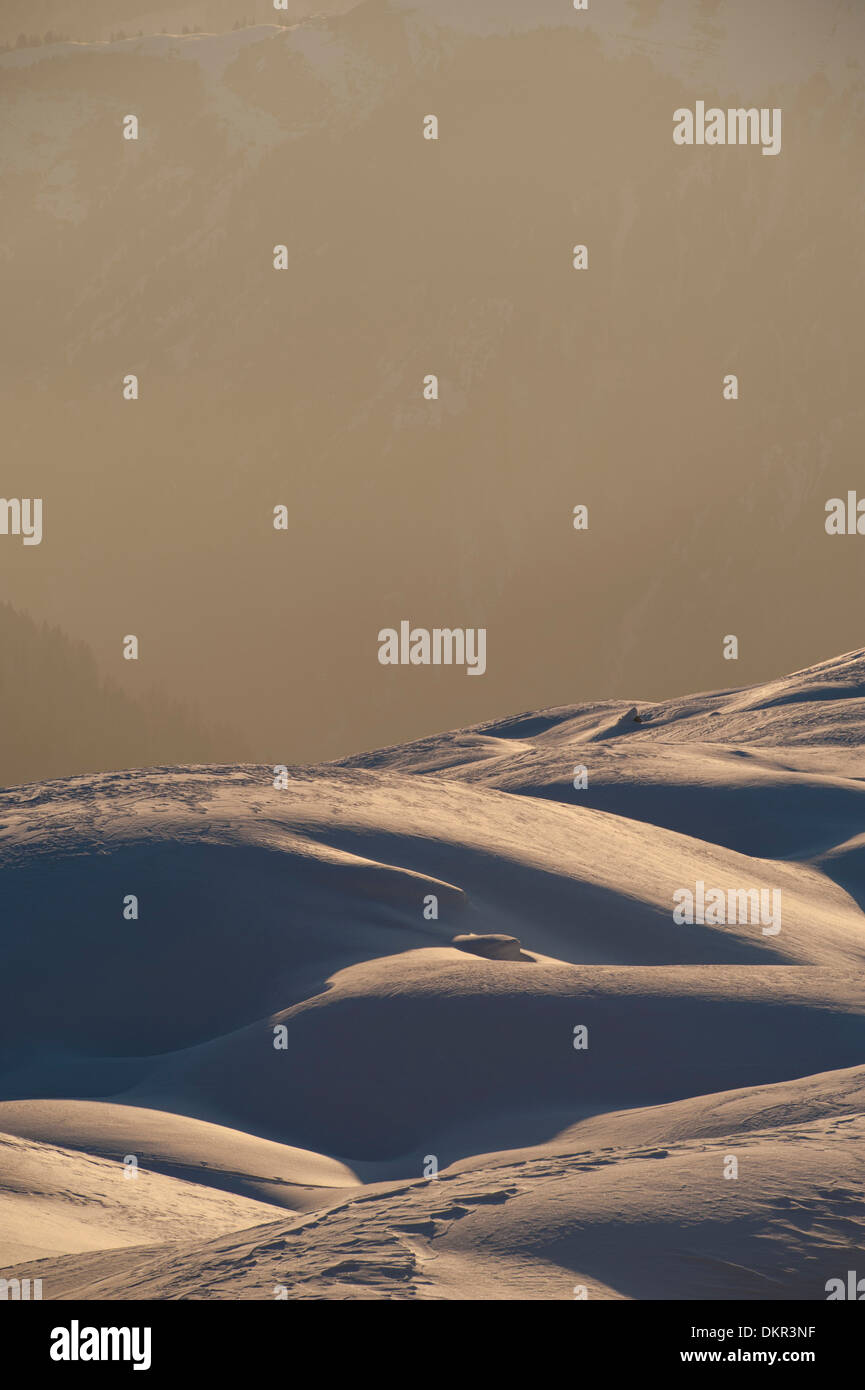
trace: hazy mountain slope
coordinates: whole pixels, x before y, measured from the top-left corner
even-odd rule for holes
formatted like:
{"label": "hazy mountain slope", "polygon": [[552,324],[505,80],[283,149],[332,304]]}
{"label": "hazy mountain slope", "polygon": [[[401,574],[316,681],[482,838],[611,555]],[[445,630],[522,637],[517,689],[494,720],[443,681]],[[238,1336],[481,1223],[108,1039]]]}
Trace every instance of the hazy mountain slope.
{"label": "hazy mountain slope", "polygon": [[72,641],[62,632],[0,602],[0,725],[11,734],[0,742],[0,785],[14,785],[47,777],[57,777],[107,768],[191,760],[210,761],[233,749],[242,756],[249,743],[238,730],[212,723],[204,712],[153,689],[144,675],[137,691],[126,693],[116,681],[104,679],[92,651],[84,643]]}
{"label": "hazy mountain slope", "polygon": [[[748,682],[856,641],[847,596],[862,586],[862,552],[854,538],[826,536],[825,500],[846,494],[862,436],[861,71],[847,59],[862,44],[863,7],[793,1],[595,5],[583,15],[567,4],[397,5],[369,0],[342,16],[200,36],[17,50],[0,58],[0,153],[6,202],[0,252],[9,268],[2,311],[14,328],[3,359],[6,491],[45,497],[46,537],[38,549],[4,544],[0,560],[8,600],[91,645],[103,670],[130,688],[117,637],[138,630],[152,680],[227,723],[245,709],[257,761],[307,762],[527,708],[639,691],[654,701],[679,690]],[[488,628],[489,669],[478,681],[455,669],[383,670],[375,659],[378,630],[402,620]],[[754,149],[680,150],[671,141],[673,111],[699,100],[782,108],[785,143],[777,159]],[[721,659],[726,633],[740,639],[739,665]],[[121,399],[124,374],[140,376],[139,401]],[[121,139],[125,114],[139,114],[140,140]],[[741,399],[724,402],[721,381],[735,370]],[[589,246],[588,273],[571,268],[574,244]],[[423,377],[439,375],[440,400],[423,400]],[[426,114],[439,115],[439,141],[421,138]],[[572,530],[575,504],[589,506],[589,530]],[[273,246],[288,247],[288,271],[273,270]],[[288,508],[287,531],[273,531],[273,506]]]}
{"label": "hazy mountain slope", "polygon": [[20,39],[34,36],[43,42],[47,34],[62,35],[76,41],[109,40],[120,32],[131,38],[141,32],[145,35],[163,32],[178,34],[187,29],[199,28],[212,32],[265,23],[293,22],[312,14],[338,14],[350,9],[358,0],[287,0],[286,9],[274,11],[273,0],[75,0],[74,5],[65,0],[4,0],[0,16],[0,44],[15,45]]}

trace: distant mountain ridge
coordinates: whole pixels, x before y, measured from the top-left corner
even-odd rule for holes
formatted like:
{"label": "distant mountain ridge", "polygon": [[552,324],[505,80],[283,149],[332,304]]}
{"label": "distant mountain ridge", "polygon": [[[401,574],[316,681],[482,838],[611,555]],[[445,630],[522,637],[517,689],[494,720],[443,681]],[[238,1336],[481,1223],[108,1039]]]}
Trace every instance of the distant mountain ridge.
{"label": "distant mountain ridge", "polygon": [[289,0],[285,9],[275,10],[271,0],[75,0],[71,4],[64,0],[4,0],[0,13],[0,45],[14,46],[19,40],[45,42],[53,36],[79,41],[108,41],[116,36],[131,37],[166,32],[176,34],[197,30],[218,32],[265,23],[274,24],[291,23],[310,16],[343,13],[359,0]]}
{"label": "distant mountain ridge", "polygon": [[128,694],[115,682],[105,679],[86,644],[72,640],[56,627],[40,623],[0,602],[0,785],[6,786],[138,764],[162,764],[191,759],[220,760],[230,747],[241,753],[246,743],[238,734],[210,722],[196,709],[149,688],[145,677],[141,696]]}

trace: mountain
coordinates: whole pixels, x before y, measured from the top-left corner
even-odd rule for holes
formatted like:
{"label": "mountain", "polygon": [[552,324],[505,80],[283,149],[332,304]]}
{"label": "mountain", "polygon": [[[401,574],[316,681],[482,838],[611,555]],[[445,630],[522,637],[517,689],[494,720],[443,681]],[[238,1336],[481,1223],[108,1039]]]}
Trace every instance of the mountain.
{"label": "mountain", "polygon": [[[858,3],[615,0],[578,13],[564,0],[506,4],[368,0],[343,14],[233,29],[241,4],[216,32],[17,48],[0,58],[0,147],[5,193],[3,318],[16,326],[3,355],[4,494],[43,497],[46,533],[37,548],[0,536],[0,562],[7,601],[90,646],[103,675],[132,690],[117,638],[138,633],[152,684],[229,725],[242,717],[260,762],[317,762],[530,708],[642,693],[659,702],[681,690],[757,682],[859,640],[850,598],[863,581],[859,540],[826,534],[826,502],[854,490],[863,423],[861,197],[863,81],[855,61],[865,16]],[[487,628],[489,663],[482,680],[457,669],[382,669],[376,659],[378,631],[400,623]],[[701,101],[782,110],[782,153],[765,159],[758,148],[679,148],[673,142],[673,112]],[[69,28],[63,17],[28,6],[35,27]],[[108,25],[132,30],[137,18],[113,5]],[[139,376],[139,400],[122,399],[125,375]],[[739,400],[722,398],[726,374],[739,375]],[[574,245],[588,246],[588,271],[573,270]],[[139,117],[138,141],[122,138],[125,115]],[[422,138],[426,115],[439,117],[438,141]],[[728,634],[739,637],[738,663],[723,659]],[[439,400],[423,399],[427,375],[439,376]],[[588,507],[588,530],[574,531],[573,511]],[[274,270],[274,246],[287,247],[287,270]],[[273,530],[274,507],[286,507],[286,529]],[[184,7],[163,6],[175,29]]]}
{"label": "mountain", "polygon": [[40,624],[7,604],[0,604],[0,723],[5,732],[0,749],[0,785],[10,786],[30,781],[137,764],[146,765],[170,764],[180,759],[217,760],[230,749],[242,755],[249,745],[242,735],[226,726],[212,723],[202,711],[155,690],[144,677],[137,691],[125,692],[116,681],[105,679],[90,648],[45,623]]}
{"label": "mountain", "polygon": [[[861,1242],[865,1079],[865,836],[861,833],[865,740],[865,649],[764,684],[665,701],[560,706],[331,764],[279,770],[261,765],[163,768],[35,784],[0,795],[4,913],[0,933],[0,1208],[7,1231],[0,1276],[43,1278],[47,1298],[564,1298],[581,1287],[589,1298],[819,1299]],[[701,891],[760,911],[677,919],[675,904]],[[83,1205],[68,1200],[83,1155],[93,1158]],[[518,938],[513,959],[484,954],[491,935]],[[132,1158],[148,1199],[123,1176]]]}
{"label": "mountain", "polygon": [[60,40],[108,42],[114,39],[163,33],[184,34],[191,30],[215,32],[244,28],[263,23],[294,23],[311,15],[332,15],[347,11],[357,0],[286,0],[283,8],[277,11],[272,0],[170,0],[77,0],[73,8],[62,0],[6,0],[0,15],[0,46],[25,47]]}

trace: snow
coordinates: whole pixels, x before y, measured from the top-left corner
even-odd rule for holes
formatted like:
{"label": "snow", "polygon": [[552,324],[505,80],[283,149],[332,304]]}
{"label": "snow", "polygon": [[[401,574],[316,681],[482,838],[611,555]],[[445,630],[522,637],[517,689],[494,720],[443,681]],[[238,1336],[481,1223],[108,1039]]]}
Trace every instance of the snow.
{"label": "snow", "polygon": [[[579,1283],[595,1298],[816,1298],[861,1241],[865,1067],[863,758],[865,655],[861,650],[768,684],[652,704],[638,700],[539,711],[318,767],[294,768],[280,790],[269,767],[163,767],[12,788],[0,797],[0,854],[4,866],[0,1198],[7,1232],[0,1262],[53,1282],[58,1297],[125,1297],[132,1277],[139,1297],[271,1297],[278,1283],[293,1297],[570,1298]],[[776,886],[782,891],[783,929],[772,937],[753,924],[675,926],[671,894],[699,879],[725,887]],[[468,934],[518,937],[518,959],[486,959],[451,944]],[[139,1156],[142,1188],[122,1177],[126,1153]],[[723,1177],[728,1155],[739,1156],[747,1182]],[[139,898],[138,920],[121,915],[128,893]],[[573,788],[575,765],[587,767],[588,786]],[[86,1199],[70,1212],[70,1185]]]}

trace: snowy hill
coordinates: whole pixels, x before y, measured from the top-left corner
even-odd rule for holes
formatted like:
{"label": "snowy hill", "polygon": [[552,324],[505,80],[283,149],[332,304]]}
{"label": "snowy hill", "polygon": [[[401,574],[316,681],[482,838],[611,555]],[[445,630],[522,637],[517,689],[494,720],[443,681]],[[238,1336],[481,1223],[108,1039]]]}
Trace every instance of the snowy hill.
{"label": "snowy hill", "polygon": [[[335,764],[293,769],[280,787],[267,767],[166,768],[30,785],[0,796],[4,905],[0,991],[0,1211],[9,1219],[5,1263],[28,1256],[59,1297],[123,1297],[133,1274],[143,1297],[272,1297],[272,1285],[289,1283],[293,1296],[473,1297],[556,1297],[582,1281],[595,1297],[816,1298],[862,1230],[865,1022],[862,813],[863,664],[861,651],[765,685],[664,702],[559,707]],[[777,932],[752,920],[676,923],[675,894],[697,885],[781,893]],[[452,942],[468,933],[518,936],[521,957],[489,960]],[[93,1155],[84,1204],[71,1213],[67,1193],[82,1155]],[[142,1209],[122,1171],[125,1154],[137,1155],[149,1205]],[[731,1152],[747,1167],[748,1182],[726,1183],[722,1166]],[[701,1259],[686,1254],[699,1213]],[[270,1254],[250,1271],[249,1255],[263,1241]],[[574,790],[574,765],[586,768],[588,786]],[[132,893],[138,918],[123,917]]]}

